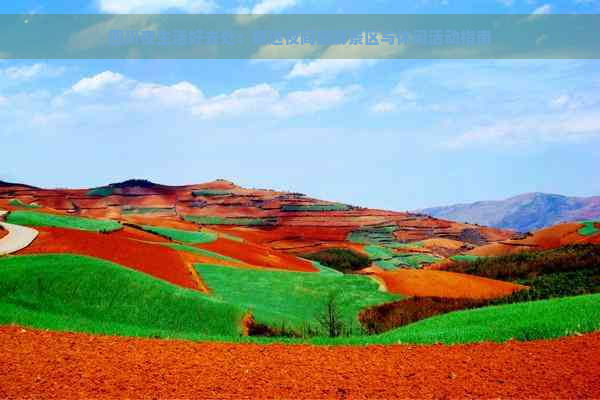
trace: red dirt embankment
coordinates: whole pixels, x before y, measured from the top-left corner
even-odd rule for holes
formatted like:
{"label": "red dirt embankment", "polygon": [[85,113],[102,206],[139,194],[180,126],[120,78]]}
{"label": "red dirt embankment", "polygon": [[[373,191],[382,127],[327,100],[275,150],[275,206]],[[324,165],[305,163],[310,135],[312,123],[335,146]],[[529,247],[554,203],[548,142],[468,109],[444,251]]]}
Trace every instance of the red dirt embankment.
{"label": "red dirt embankment", "polygon": [[591,243],[594,244],[600,244],[600,235],[582,236],[578,231],[584,226],[580,223],[563,223],[536,231],[530,236],[517,240],[510,240],[502,242],[485,245],[468,252],[469,254],[483,256],[495,256],[519,253],[525,251],[546,250],[555,248],[566,245]]}
{"label": "red dirt embankment", "polygon": [[600,398],[600,333],[570,337],[550,341],[486,343],[466,345],[335,347],[202,343],[94,336],[84,334],[56,333],[0,326],[0,398],[55,398],[59,399],[84,398],[236,398],[378,398]]}
{"label": "red dirt embankment", "polygon": [[456,298],[487,299],[497,298],[509,295],[515,291],[523,289],[526,287],[511,283],[470,275],[444,271],[403,269],[392,271],[384,271],[378,268],[369,268],[369,273],[385,284],[388,292],[400,294],[407,296]]}
{"label": "red dirt embankment", "polygon": [[1,227],[0,228],[0,239],[7,235],[9,233]]}
{"label": "red dirt embankment", "polygon": [[30,246],[22,250],[18,254],[57,253],[71,253],[101,258],[142,272],[183,287],[200,290],[197,278],[192,273],[178,252],[168,247],[141,241],[151,239],[158,242],[164,240],[147,233],[128,229],[107,234],[70,229],[39,227],[39,235]]}

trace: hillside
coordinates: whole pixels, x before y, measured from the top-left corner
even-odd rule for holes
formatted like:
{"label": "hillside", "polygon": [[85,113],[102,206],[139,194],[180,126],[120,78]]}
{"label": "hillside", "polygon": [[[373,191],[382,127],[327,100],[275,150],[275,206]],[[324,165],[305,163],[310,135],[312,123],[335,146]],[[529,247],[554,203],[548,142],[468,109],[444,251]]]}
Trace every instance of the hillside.
{"label": "hillside", "polygon": [[466,222],[505,229],[510,229],[520,232],[526,232],[554,225],[563,222],[587,220],[600,218],[600,196],[588,197],[569,197],[555,194],[537,193],[528,193],[497,201],[483,201],[467,204],[460,204],[422,209],[417,212],[440,218],[456,221]]}
{"label": "hillside", "polygon": [[[511,238],[512,232],[503,230],[448,221],[417,214],[363,208],[345,204],[314,199],[303,194],[263,189],[246,189],[224,180],[185,186],[166,186],[142,180],[127,181],[89,189],[41,189],[19,184],[5,184],[0,187],[0,206],[10,211],[30,214],[39,211],[80,217],[109,219],[127,224],[153,225],[188,230],[194,230],[202,226],[275,250],[293,254],[303,254],[331,247],[349,248],[361,252],[389,265],[396,263],[414,263],[415,259],[399,259],[395,254],[419,253],[439,257],[462,252],[476,246]],[[406,248],[407,244],[434,238],[438,240],[435,245]],[[33,217],[16,214],[11,217],[20,220]],[[416,262],[432,261],[421,257]],[[101,229],[112,229],[110,224]],[[62,227],[54,223],[50,226]]]}

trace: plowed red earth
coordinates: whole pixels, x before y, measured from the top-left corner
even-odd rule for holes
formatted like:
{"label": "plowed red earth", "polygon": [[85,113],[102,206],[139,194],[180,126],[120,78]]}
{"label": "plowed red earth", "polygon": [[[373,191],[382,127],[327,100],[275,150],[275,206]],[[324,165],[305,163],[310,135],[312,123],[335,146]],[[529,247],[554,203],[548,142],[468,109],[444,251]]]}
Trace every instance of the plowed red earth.
{"label": "plowed red earth", "polygon": [[600,398],[600,333],[565,338],[549,341],[490,343],[450,346],[417,346],[319,347],[304,345],[259,345],[191,342],[94,336],[84,334],[56,333],[9,327],[0,327],[0,398],[106,399],[111,398],[212,398],[308,398],[312,399],[331,398],[536,398]]}
{"label": "plowed red earth", "polygon": [[9,233],[1,227],[0,228],[0,239],[7,235]]}
{"label": "plowed red earth", "polygon": [[68,229],[41,227],[36,227],[39,231],[39,235],[30,246],[22,250],[17,254],[60,253],[71,253],[101,258],[145,273],[180,286],[193,289],[199,289],[197,279],[193,274],[178,252],[168,247],[141,241],[150,239],[156,241],[164,241],[160,238],[143,232],[132,230],[119,231],[107,234]]}
{"label": "plowed red earth", "polygon": [[220,238],[212,242],[199,245],[199,247],[227,256],[237,259],[245,263],[260,267],[267,267],[292,271],[309,272],[318,272],[311,262],[296,257],[245,241],[246,242],[239,242]]}
{"label": "plowed red earth", "polygon": [[370,268],[371,274],[383,282],[390,293],[396,293],[408,296],[430,296],[437,297],[491,299],[509,295],[518,290],[524,289],[526,287],[511,283],[464,274],[444,271],[426,270],[401,269],[394,271],[385,271],[375,268]]}

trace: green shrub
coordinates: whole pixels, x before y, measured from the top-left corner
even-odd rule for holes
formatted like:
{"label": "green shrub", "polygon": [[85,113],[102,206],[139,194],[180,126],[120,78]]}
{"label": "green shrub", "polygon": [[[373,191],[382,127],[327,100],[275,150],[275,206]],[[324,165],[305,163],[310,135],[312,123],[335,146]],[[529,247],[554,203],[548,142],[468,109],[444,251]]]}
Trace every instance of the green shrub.
{"label": "green shrub", "polygon": [[350,273],[368,267],[370,263],[369,257],[358,253],[349,249],[341,248],[329,248],[313,253],[301,255],[302,257],[308,259],[319,262],[320,264],[344,273]]}

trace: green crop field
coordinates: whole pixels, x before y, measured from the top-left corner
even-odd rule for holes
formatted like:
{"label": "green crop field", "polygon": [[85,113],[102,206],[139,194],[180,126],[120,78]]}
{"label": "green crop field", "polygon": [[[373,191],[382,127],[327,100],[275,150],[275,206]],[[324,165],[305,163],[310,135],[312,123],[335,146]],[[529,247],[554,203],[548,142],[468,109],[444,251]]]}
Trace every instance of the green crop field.
{"label": "green crop field", "polygon": [[200,248],[176,243],[166,243],[165,245],[179,251],[182,251],[197,254],[203,256],[211,257],[217,259],[225,261],[235,262],[244,264],[238,259],[230,257],[214,252]]}
{"label": "green crop field", "polygon": [[9,257],[0,257],[0,324],[16,324],[49,329],[82,331],[96,333],[143,336],[180,337],[193,337],[201,335],[238,335],[244,311],[240,308],[188,289],[181,288],[110,262],[90,257],[65,254],[47,254]]}
{"label": "green crop field", "polygon": [[582,221],[583,227],[579,229],[578,233],[583,236],[591,236],[600,233],[600,231],[596,226],[596,224],[600,223],[600,222],[596,221]]}
{"label": "green crop field", "polygon": [[7,222],[19,225],[34,226],[41,226],[76,229],[83,230],[108,232],[117,230],[122,228],[121,224],[115,221],[107,220],[100,220],[81,217],[62,215],[57,215],[31,211],[12,211],[6,218]]}
{"label": "green crop field", "polygon": [[190,231],[171,228],[146,225],[139,226],[144,230],[169,239],[185,243],[192,244],[210,243],[216,240],[218,236],[214,233],[205,231]]}
{"label": "green crop field", "polygon": [[478,260],[481,256],[465,254],[457,254],[459,255],[455,255],[448,257],[452,260],[458,262],[472,262]]}
{"label": "green crop field", "polygon": [[146,214],[166,213],[168,212],[174,214],[176,209],[173,207],[133,207],[131,208],[123,208],[121,212],[125,215]]}
{"label": "green crop field", "polygon": [[370,338],[365,338],[364,342],[377,343],[444,343],[448,344],[486,341],[527,340],[555,338],[576,333],[584,333],[600,329],[600,318],[597,313],[600,308],[600,294],[595,294],[497,306],[493,306],[464,311],[459,311],[434,317]]}
{"label": "green crop field", "polygon": [[285,212],[314,212],[337,211],[346,211],[351,209],[352,207],[348,205],[339,203],[333,203],[329,204],[286,204],[281,207],[281,210]]}
{"label": "green crop field", "polygon": [[13,199],[9,201],[9,205],[16,207],[26,208],[29,209],[33,209],[40,208],[40,206],[34,203],[28,204],[22,202],[21,200],[17,199]]}
{"label": "green crop field", "polygon": [[115,190],[111,187],[105,186],[107,187],[100,187],[91,189],[86,192],[87,197],[88,196],[99,197],[104,197],[111,196]]}
{"label": "green crop field", "polygon": [[357,315],[362,308],[400,299],[402,297],[378,291],[378,284],[366,276],[294,272],[265,270],[240,269],[214,265],[200,264],[195,267],[204,281],[218,298],[241,307],[250,309],[257,321],[275,327],[285,326],[294,329],[300,329],[307,325],[314,325],[316,316],[323,311],[329,294],[333,292],[337,294],[337,300],[343,321],[347,324],[358,328]]}
{"label": "green crop field", "polygon": [[227,196],[232,195],[232,193],[228,191],[224,190],[210,189],[200,189],[202,190],[198,190],[192,191],[192,195],[195,196],[213,197],[216,196]]}
{"label": "green crop field", "polygon": [[232,225],[251,226],[255,226],[272,225],[276,223],[276,218],[257,218],[235,217],[202,216],[193,216],[189,215],[183,217],[187,221],[193,222],[202,225]]}
{"label": "green crop field", "polygon": [[402,266],[414,268],[418,268],[423,264],[430,264],[440,259],[429,254],[411,253],[396,253],[389,247],[374,245],[366,245],[364,249],[374,263],[381,268],[388,270],[392,270]]}

